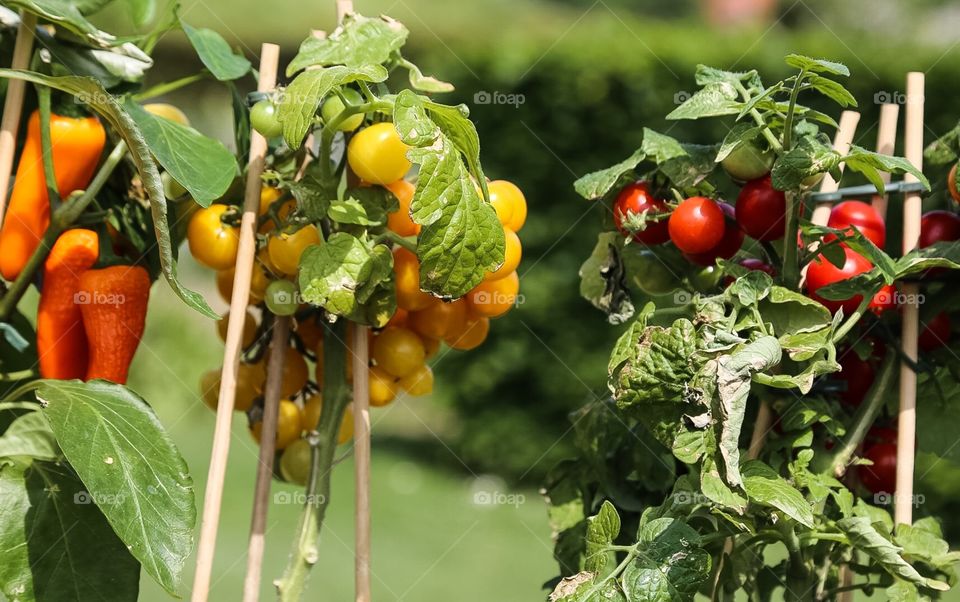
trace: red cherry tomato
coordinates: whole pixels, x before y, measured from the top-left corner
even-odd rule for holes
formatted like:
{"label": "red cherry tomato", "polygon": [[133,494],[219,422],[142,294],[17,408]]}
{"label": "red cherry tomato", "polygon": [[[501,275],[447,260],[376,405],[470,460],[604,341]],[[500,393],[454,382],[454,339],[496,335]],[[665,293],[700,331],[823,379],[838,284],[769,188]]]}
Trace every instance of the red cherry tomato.
{"label": "red cherry tomato", "polygon": [[736,219],[746,234],[759,241],[772,241],[782,238],[785,233],[786,198],[784,193],[775,189],[772,185],[770,175],[747,182],[741,190],[736,203]]}
{"label": "red cherry tomato", "polygon": [[893,285],[885,285],[874,296],[869,304],[868,309],[878,316],[897,307],[897,288]]}
{"label": "red cherry tomato", "polygon": [[884,248],[886,238],[885,224],[878,211],[870,204],[857,200],[848,200],[835,205],[831,211],[827,226],[833,228],[844,231],[852,227],[860,231],[863,236],[880,248]]}
{"label": "red cherry tomato", "polygon": [[[669,207],[661,200],[656,198],[652,195],[647,182],[638,182],[627,185],[619,194],[614,204],[614,216],[616,227],[624,236],[632,236],[625,226],[628,219],[629,214],[654,213],[669,212]],[[658,221],[647,221],[644,229],[632,234],[634,240],[650,245],[662,244],[670,239],[666,218]]]}
{"label": "red cherry tomato", "polygon": [[877,426],[872,426],[869,430],[864,439],[864,444],[868,446],[879,443],[887,443],[896,444],[898,438],[897,429],[893,427]]}
{"label": "red cherry tomato", "polygon": [[697,254],[704,253],[714,248],[721,242],[726,230],[724,213],[719,204],[713,200],[705,197],[691,197],[680,203],[670,216],[668,224],[670,238],[680,251],[690,254]]}
{"label": "red cherry tomato", "polygon": [[918,345],[921,350],[928,352],[935,350],[946,345],[951,337],[952,326],[951,321],[947,313],[942,312],[925,323],[918,339]]}
{"label": "red cherry tomato", "polygon": [[946,241],[953,241],[960,240],[960,217],[955,214],[948,211],[940,210],[935,210],[927,213],[922,216],[921,223],[921,230],[919,242],[919,246],[922,248],[930,246],[937,242]]}
{"label": "red cherry tomato", "polygon": [[837,379],[846,384],[846,390],[840,393],[840,397],[843,402],[855,406],[860,405],[873,382],[875,378],[875,371],[871,362],[862,359],[852,350],[847,350],[840,358],[841,371],[838,375]]}
{"label": "red cherry tomato", "polygon": [[867,259],[847,247],[843,247],[846,259],[842,270],[836,267],[821,254],[809,264],[807,274],[807,287],[809,296],[818,301],[835,314],[841,307],[847,316],[856,310],[862,300],[862,295],[857,295],[845,300],[825,300],[814,293],[822,287],[851,278],[856,275],[870,271],[874,267]]}
{"label": "red cherry tomato", "polygon": [[726,216],[723,235],[719,243],[713,248],[706,252],[697,254],[685,254],[686,258],[693,263],[703,266],[713,266],[718,258],[728,259],[732,257],[740,250],[745,236],[735,219],[735,211],[734,207],[724,202],[720,202],[719,206]]}
{"label": "red cherry tomato", "polygon": [[896,464],[897,448],[894,443],[878,443],[867,448],[862,456],[871,461],[872,465],[858,465],[858,476],[864,487],[873,493],[895,493],[896,487]]}

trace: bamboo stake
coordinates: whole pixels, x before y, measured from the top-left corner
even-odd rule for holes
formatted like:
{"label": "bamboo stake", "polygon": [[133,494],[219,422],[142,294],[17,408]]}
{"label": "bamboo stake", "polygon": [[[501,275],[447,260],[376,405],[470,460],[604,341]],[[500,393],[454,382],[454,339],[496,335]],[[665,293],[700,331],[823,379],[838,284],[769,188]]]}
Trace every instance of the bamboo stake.
{"label": "bamboo stake", "polygon": [[[916,373],[906,361],[900,367],[900,403],[898,423],[896,489],[894,497],[894,517],[897,524],[912,524],[912,519],[916,424]],[[922,171],[923,149],[924,93],[925,80],[923,72],[911,72],[907,74],[905,124],[905,158]],[[918,352],[919,311],[917,283],[905,283],[901,288],[907,303],[903,306],[902,337],[901,342],[905,359],[916,363]],[[916,248],[919,242],[921,214],[921,195],[915,192],[906,195],[904,200],[903,233],[903,254],[907,253]],[[916,177],[905,173],[904,181],[916,181]]]}
{"label": "bamboo stake", "polygon": [[256,602],[259,598],[265,542],[266,521],[269,504],[269,495],[273,473],[279,405],[286,350],[289,344],[290,318],[282,315],[274,321],[264,394],[264,404],[260,440],[259,462],[257,468],[250,536],[248,546],[247,571],[244,584],[243,602]]}
{"label": "bamboo stake", "polygon": [[[758,456],[764,445],[773,420],[773,414],[767,402],[762,400],[755,422],[748,453],[750,459],[754,459]],[[849,111],[844,111],[841,115],[838,128],[833,143],[833,148],[842,155],[847,153],[853,140],[860,117],[859,112]],[[810,220],[817,225],[826,225],[832,206],[830,202],[818,203]],[[834,192],[839,189],[839,183],[826,173],[820,188],[820,192]],[[801,271],[801,285],[805,277],[806,266]],[[839,169],[843,170],[843,163]]]}
{"label": "bamboo stake", "polygon": [[[894,151],[899,113],[899,104],[886,103],[882,105],[879,119],[876,152],[885,155],[893,155]],[[877,210],[881,217],[885,219],[888,200],[888,195],[875,195],[872,199],[872,205]],[[881,177],[886,184],[890,182],[890,174],[886,172],[881,172]]]}
{"label": "bamboo stake", "polygon": [[[192,598],[192,602],[204,602],[208,599],[229,447],[242,339],[242,332],[250,288],[253,263],[256,252],[256,224],[261,185],[261,180],[267,149],[267,141],[256,130],[252,130],[244,206],[240,227],[240,239],[232,292],[213,443],[201,525]],[[264,43],[261,50],[258,90],[266,93],[275,89],[279,59],[278,45]]]}
{"label": "bamboo stake", "polygon": [[353,332],[353,376],[354,454],[356,489],[355,500],[355,536],[356,540],[355,573],[356,602],[370,602],[371,597],[370,584],[370,551],[371,531],[370,486],[371,440],[369,400],[369,367],[368,330],[366,326],[355,325]]}
{"label": "bamboo stake", "polygon": [[[26,81],[18,79],[9,79],[0,126],[0,223],[2,223],[5,213],[9,184],[14,161],[14,155],[26,88]],[[29,12],[21,11],[19,25],[12,59],[11,68],[17,70],[27,69],[32,55],[36,22],[36,16]]]}

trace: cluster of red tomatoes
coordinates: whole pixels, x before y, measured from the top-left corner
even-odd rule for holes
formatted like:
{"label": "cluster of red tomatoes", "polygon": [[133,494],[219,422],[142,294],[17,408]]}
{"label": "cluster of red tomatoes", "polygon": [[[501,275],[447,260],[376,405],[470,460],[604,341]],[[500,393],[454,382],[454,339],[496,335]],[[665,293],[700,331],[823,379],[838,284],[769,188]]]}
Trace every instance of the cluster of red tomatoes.
{"label": "cluster of red tomatoes", "polygon": [[[396,197],[399,207],[388,215],[387,228],[404,240],[393,249],[393,267],[398,309],[383,329],[370,329],[369,395],[372,407],[389,405],[401,391],[413,397],[432,393],[434,378],[428,360],[438,353],[442,343],[455,350],[470,350],[482,344],[489,333],[490,319],[505,315],[516,303],[519,291],[518,267],[523,249],[517,233],[524,225],[527,214],[526,200],[518,187],[505,180],[488,182],[489,198],[503,229],[505,240],[505,260],[499,268],[486,274],[482,282],[462,298],[444,302],[420,289],[420,263],[412,250],[421,227],[410,218],[410,207],[417,186],[404,178],[412,166],[406,157],[407,148],[391,123],[382,122],[366,126],[350,138],[346,159],[363,186],[382,186]],[[251,433],[258,441],[262,424],[260,419],[268,358],[266,323],[255,315],[294,316],[294,332],[284,362],[275,449],[282,452],[279,469],[286,480],[303,482],[311,453],[304,435],[317,427],[322,405],[323,361],[323,329],[317,309],[301,303],[297,278],[301,256],[309,246],[324,244],[318,228],[297,218],[297,203],[287,192],[264,186],[260,198],[257,257],[251,276],[251,288],[243,331],[243,359],[239,367],[235,410],[248,413]],[[224,203],[197,209],[189,221],[187,236],[192,255],[202,264],[217,271],[217,287],[224,300],[230,303],[239,239],[237,209]],[[207,405],[217,408],[221,370],[205,372],[201,380],[201,393]],[[353,419],[348,408],[340,428],[339,443],[344,443],[352,437]],[[345,378],[353,379],[349,336]],[[348,132],[361,126],[362,119],[343,123],[341,129]],[[221,339],[225,339],[228,318],[226,314],[217,326]],[[311,380],[309,362],[313,362],[315,379]],[[266,131],[271,136],[279,135],[279,128]]]}

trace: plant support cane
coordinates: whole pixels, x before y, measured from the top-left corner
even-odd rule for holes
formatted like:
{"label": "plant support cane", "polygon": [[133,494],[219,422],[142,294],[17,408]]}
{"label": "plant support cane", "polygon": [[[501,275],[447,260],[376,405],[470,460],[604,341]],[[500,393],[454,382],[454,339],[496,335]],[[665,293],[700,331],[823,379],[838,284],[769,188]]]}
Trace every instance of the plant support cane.
{"label": "plant support cane", "polygon": [[[913,480],[915,454],[917,377],[914,368],[918,355],[919,306],[918,287],[917,283],[903,283],[902,290],[906,302],[903,307],[902,344],[904,357],[900,371],[900,401],[898,423],[896,478],[896,489],[894,497],[894,517],[897,524],[912,524]],[[923,149],[924,92],[924,74],[920,72],[907,73],[905,123],[905,158],[922,171]],[[904,197],[903,223],[903,254],[908,253],[918,247],[922,210],[920,192],[911,192]],[[916,182],[916,178],[909,173],[904,176],[905,182]]]}
{"label": "plant support cane", "polygon": [[275,452],[278,412],[285,359],[286,355],[284,351],[289,344],[290,318],[286,316],[276,317],[273,325],[265,388],[259,457],[257,468],[250,536],[248,544],[247,569],[244,585],[243,602],[256,602],[259,598],[265,542],[265,531]]}
{"label": "plant support cane", "polygon": [[[758,457],[765,443],[767,435],[771,427],[773,416],[768,402],[762,401],[755,421],[747,456],[752,460]],[[854,137],[859,120],[861,114],[851,111],[844,111],[839,122],[839,126],[833,142],[834,149],[841,154],[847,153]],[[826,225],[832,203],[820,203],[814,211],[811,220],[818,225]],[[836,192],[839,188],[839,183],[828,174],[824,178],[820,192]],[[820,209],[825,206],[825,211]]]}
{"label": "plant support cane", "polygon": [[[894,155],[896,132],[899,115],[899,105],[889,103],[881,105],[877,139],[876,152],[885,155]],[[888,201],[888,195],[874,195],[871,203],[883,219],[885,219]],[[890,174],[882,171],[880,175],[885,185],[890,182]]]}
{"label": "plant support cane", "polygon": [[[2,223],[5,213],[10,177],[13,165],[18,130],[22,112],[26,82],[20,79],[10,79],[8,83],[2,118],[0,122],[0,223]],[[25,11],[20,13],[20,20],[10,69],[23,70],[29,68],[34,42],[34,32],[36,25],[36,16]]]}
{"label": "plant support cane", "polygon": [[[261,185],[261,179],[267,148],[267,140],[256,131],[252,129],[243,214],[240,225],[239,244],[227,332],[212,451],[205,496],[192,597],[193,602],[205,602],[208,598],[230,440],[230,432],[236,392],[245,311],[251,284],[251,277],[256,246],[255,235]],[[263,43],[260,58],[258,92],[270,92],[275,87],[279,60],[279,46]]]}

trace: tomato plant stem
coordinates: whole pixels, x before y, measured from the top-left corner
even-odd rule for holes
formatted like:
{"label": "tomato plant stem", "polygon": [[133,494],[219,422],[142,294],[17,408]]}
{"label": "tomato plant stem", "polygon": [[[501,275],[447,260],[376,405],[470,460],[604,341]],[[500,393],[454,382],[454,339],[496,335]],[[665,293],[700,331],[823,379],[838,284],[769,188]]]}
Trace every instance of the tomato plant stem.
{"label": "tomato plant stem", "polygon": [[[772,149],[779,155],[782,151],[783,147],[771,130],[761,114],[754,107],[749,113],[754,120],[761,129],[762,134],[765,138]],[[752,99],[750,93],[741,82],[737,81],[738,92],[742,95],[744,102],[748,102]]]}
{"label": "tomato plant stem", "polygon": [[311,448],[311,465],[307,482],[305,503],[289,560],[282,576],[275,583],[280,601],[292,601],[301,599],[308,574],[318,557],[317,543],[329,501],[331,473],[338,441],[338,434],[344,413],[351,400],[350,390],[346,382],[346,321],[341,319],[332,326],[327,326],[324,332],[323,407],[317,428],[309,437]]}
{"label": "tomato plant stem", "polygon": [[53,159],[50,124],[51,114],[51,91],[47,86],[36,86],[38,99],[41,151],[45,183],[48,194],[51,214],[55,212],[60,205],[61,201],[56,181]]}
{"label": "tomato plant stem", "polygon": [[386,240],[398,245],[415,254],[417,250],[417,246],[415,237],[404,237],[390,230],[387,230],[380,236],[380,240]]}
{"label": "tomato plant stem", "polygon": [[206,77],[206,70],[202,72],[188,76],[169,82],[156,85],[140,93],[133,95],[133,99],[139,102],[161,96],[180,89],[203,79]]}
{"label": "tomato plant stem", "polygon": [[830,473],[839,478],[843,476],[852,457],[875,420],[883,404],[885,394],[890,388],[897,365],[895,351],[889,349],[885,356],[876,379],[854,417],[853,424],[842,444],[835,454],[830,465]]}
{"label": "tomato plant stem", "polygon": [[20,273],[0,300],[0,321],[7,321],[31,283],[37,271],[43,264],[51,248],[60,234],[74,224],[86,208],[94,199],[127,152],[127,145],[121,141],[115,146],[86,190],[74,199],[61,205],[51,216],[50,223],[39,244]]}
{"label": "tomato plant stem", "polygon": [[800,277],[797,236],[799,226],[797,218],[797,204],[799,193],[795,191],[786,191],[785,195],[786,201],[786,218],[785,235],[783,240],[782,267],[781,272],[784,284],[791,289],[798,289]]}
{"label": "tomato plant stem", "polygon": [[783,150],[787,152],[791,150],[792,146],[793,128],[797,101],[800,90],[807,73],[805,69],[801,69],[794,82],[789,99],[787,111],[784,120],[783,143]]}

